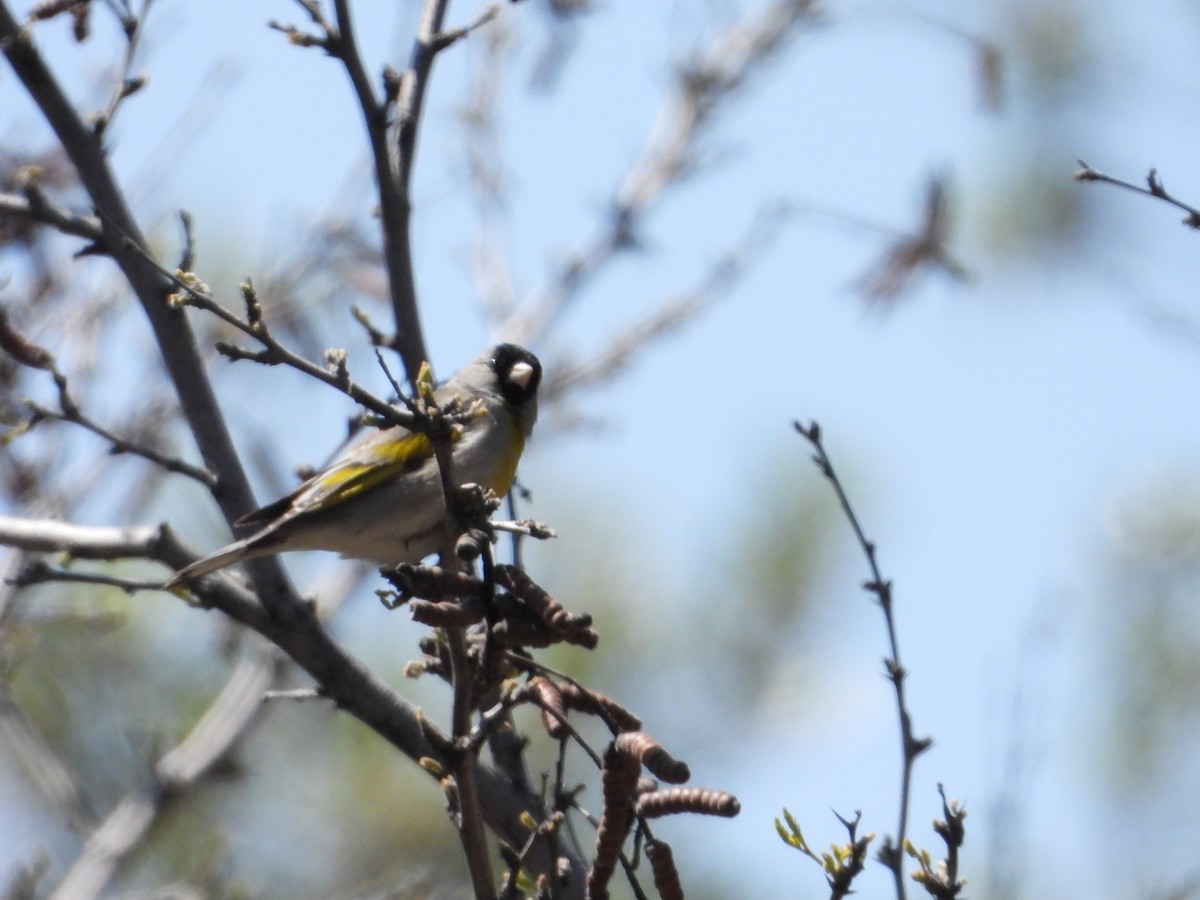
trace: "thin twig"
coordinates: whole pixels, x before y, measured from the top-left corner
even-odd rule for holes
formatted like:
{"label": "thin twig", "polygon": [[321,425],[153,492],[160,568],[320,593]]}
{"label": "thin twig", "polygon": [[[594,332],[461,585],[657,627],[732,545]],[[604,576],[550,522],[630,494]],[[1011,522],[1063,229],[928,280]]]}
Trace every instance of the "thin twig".
{"label": "thin twig", "polygon": [[170,801],[196,786],[251,728],[261,714],[261,695],[276,679],[282,657],[273,646],[257,639],[252,647],[233,670],[223,687],[198,722],[181,742],[160,757],[154,772],[155,789],[144,793],[136,792],[125,797],[87,839],[83,850],[51,894],[52,900],[90,900],[103,892],[123,859],[136,848]]}
{"label": "thin twig", "polygon": [[92,242],[99,242],[103,236],[103,229],[100,220],[96,217],[79,215],[49,204],[39,191],[31,194],[27,188],[26,197],[8,193],[0,193],[0,217],[15,218],[49,225],[59,232],[82,238]]}
{"label": "thin twig", "polygon": [[124,56],[114,88],[104,111],[94,119],[94,128],[98,139],[103,137],[124,100],[142,88],[145,83],[145,78],[132,76],[133,66],[139,47],[147,16],[154,0],[144,0],[139,14],[134,15],[127,5],[123,10],[113,10],[119,20],[125,36],[125,47]]}
{"label": "thin twig", "polygon": [[[200,352],[186,318],[163,302],[172,285],[156,267],[146,265],[146,257],[152,257],[147,243],[109,166],[103,146],[92,129],[86,125],[27,34],[12,15],[7,2],[0,2],[0,50],[56,135],[104,227],[99,249],[113,259],[136,295],[155,336],[163,362],[180,402],[180,407],[199,448],[206,467],[217,474],[221,488],[213,494],[229,523],[257,504],[208,379]],[[281,619],[302,620],[311,614],[291,588],[277,559],[263,556],[247,565],[263,599]]]}
{"label": "thin twig", "polygon": [[[102,438],[110,444],[110,455],[127,454],[140,457],[168,471],[183,475],[211,488],[216,486],[218,480],[212,472],[185,462],[119,436],[88,417],[74,403],[63,404],[61,410],[54,410],[28,400],[27,405],[37,418],[73,423]],[[60,390],[66,391],[65,380]]]}
{"label": "thin twig", "polygon": [[[283,365],[301,372],[339,390],[358,404],[394,424],[413,428],[414,420],[408,414],[367,390],[339,371],[332,371],[302,357],[273,337],[264,318],[258,318],[253,321],[244,320],[222,306],[207,290],[207,286],[195,279],[183,277],[164,268],[146,251],[134,244],[131,251],[142,257],[147,264],[153,267],[177,289],[173,300],[179,305],[191,305],[216,315],[220,320],[262,344],[263,350],[255,352],[227,344],[218,344],[218,349],[228,358],[250,360],[266,365]],[[247,281],[241,286],[249,304],[257,302],[252,282]]]}
{"label": "thin twig", "polygon": [[476,780],[476,758],[469,748],[474,677],[474,667],[469,657],[463,628],[446,628],[445,633],[450,655],[453,686],[452,734],[457,744],[452,769],[457,790],[458,829],[476,897],[481,900],[495,896],[490,864],[490,857],[481,818]]}
{"label": "thin twig", "polygon": [[341,60],[350,79],[362,112],[375,172],[378,193],[383,254],[395,326],[395,331],[390,344],[400,355],[404,363],[407,378],[414,392],[421,364],[429,359],[420,319],[410,236],[411,203],[410,185],[418,119],[434,51],[429,49],[430,42],[441,26],[447,0],[427,0],[415,40],[412,66],[400,79],[396,98],[397,125],[396,158],[389,140],[387,114],[393,99],[386,94],[382,102],[377,98],[358,48],[348,0],[334,0],[337,39],[330,42],[330,52]]}
{"label": "thin twig", "polygon": [[717,115],[733,107],[731,102],[799,30],[800,26],[817,22],[817,5],[811,0],[777,0],[749,12],[742,20],[718,33],[708,45],[698,51],[690,63],[681,67],[658,112],[653,129],[634,164],[629,168],[611,200],[604,222],[598,232],[565,258],[547,288],[502,325],[505,336],[520,343],[532,343],[559,319],[598,272],[622,254],[641,246],[640,232],[649,211],[696,170],[698,145]]}
{"label": "thin twig", "polygon": [[1146,187],[1111,176],[1094,169],[1082,160],[1077,160],[1080,167],[1074,174],[1075,180],[1083,182],[1098,182],[1108,184],[1161,200],[1186,212],[1187,216],[1182,220],[1182,224],[1192,229],[1200,230],[1200,209],[1177,198],[1167,192],[1156,169],[1151,167],[1146,179]]}
{"label": "thin twig", "polygon": [[161,584],[158,580],[140,579],[130,579],[94,572],[77,572],[54,567],[39,561],[28,565],[12,579],[12,583],[20,587],[51,583],[73,583],[115,587],[131,595],[141,591],[161,589]]}
{"label": "thin twig", "polygon": [[60,409],[54,410],[30,400],[25,402],[34,417],[24,426],[31,429],[44,419],[74,423],[109,441],[111,454],[126,453],[139,456],[169,471],[188,476],[213,489],[217,483],[216,477],[210,472],[117,435],[85,415],[71,393],[67,377],[61,372],[53,355],[47,350],[21,333],[8,321],[6,313],[0,307],[0,348],[22,365],[49,373],[57,390]]}
{"label": "thin twig", "polygon": [[897,704],[902,742],[902,771],[897,833],[894,840],[886,837],[878,853],[879,860],[892,871],[898,900],[905,900],[905,877],[903,869],[903,849],[905,845],[913,766],[917,757],[931,746],[931,738],[915,738],[906,701],[904,682],[907,674],[901,663],[894,614],[891,582],[883,578],[877,562],[875,544],[866,537],[842,484],[823,445],[819,426],[815,422],[807,426],[795,421],[795,430],[808,441],[814,450],[814,461],[833,487],[841,507],[866,558],[871,576],[862,587],[874,596],[884,614],[888,637],[890,654],[885,661],[888,677],[893,686]]}

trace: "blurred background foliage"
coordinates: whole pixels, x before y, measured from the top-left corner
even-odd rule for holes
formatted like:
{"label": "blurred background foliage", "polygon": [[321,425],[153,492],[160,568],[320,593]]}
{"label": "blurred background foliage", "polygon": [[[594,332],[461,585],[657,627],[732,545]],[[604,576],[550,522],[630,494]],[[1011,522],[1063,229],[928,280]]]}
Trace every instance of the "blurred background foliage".
{"label": "blurred background foliage", "polygon": [[[627,368],[570,407],[549,410],[524,470],[534,496],[523,511],[553,523],[561,540],[525,550],[533,572],[572,609],[592,611],[603,640],[596,654],[556,649],[543,660],[627,704],[708,784],[735,789],[745,803],[736,838],[724,821],[670,825],[690,897],[823,896],[823,878],[775,839],[769,821],[783,804],[799,810],[814,846],[841,837],[827,811],[866,806],[874,832],[892,828],[896,773],[894,718],[877,665],[885,644],[847,528],[799,442],[704,447],[718,460],[697,476],[673,437],[680,417],[775,416],[781,429],[834,382],[757,397],[756,347],[732,361],[672,333]],[[851,196],[869,216],[867,238],[842,214],[805,225],[849,243],[828,259],[786,235],[767,260],[804,254],[806,289],[854,306],[845,288],[883,252],[875,235],[912,216],[920,171],[954,157],[953,244],[972,270],[971,287],[924,280],[851,325],[874,335],[927,315],[931,295],[970,305],[984,290],[996,334],[1024,329],[1023,306],[1060,303],[1084,333],[1103,307],[1117,307],[1127,330],[1195,356],[1194,236],[1176,227],[1172,210],[1072,182],[1075,157],[1135,177],[1153,164],[1194,183],[1197,7],[1161,0],[1134,14],[1125,4],[991,0],[969,12],[932,0],[896,10],[826,3],[827,25],[788,45],[713,131],[708,162],[596,289],[613,303],[570,311],[543,350],[547,360],[599,344],[646,302],[642,284],[679,285],[736,232],[750,202],[730,198],[728,180],[743,154],[764,171],[838,172],[839,158],[895,164],[885,196],[857,197],[842,182],[796,208],[798,220]],[[1101,481],[1064,541],[1082,560],[1062,602],[1011,597],[1015,626],[972,644],[952,616],[986,618],[983,583],[1025,562],[984,547],[988,565],[928,606],[902,591],[899,612],[919,730],[933,731],[938,750],[918,763],[926,780],[970,785],[966,867],[973,897],[1196,895],[1198,815],[1178,806],[1200,788],[1199,480],[1192,441],[1166,473]],[[219,773],[176,800],[122,872],[116,894],[181,884],[210,897],[461,896],[462,859],[435,787],[359,725],[320,703],[275,701]],[[169,260],[180,244],[173,208],[194,207],[204,277],[228,295],[247,271],[260,284],[276,329],[315,359],[337,334],[358,361],[369,358],[345,314],[351,298],[382,320],[362,166],[299,215],[282,199],[258,200],[250,186],[271,183],[278,117],[306,119],[306,91],[339,78],[297,50],[284,58],[297,85],[238,101],[239,53],[265,52],[260,28],[224,48],[185,5],[164,4],[144,61],[151,72],[200,66],[224,87],[128,123],[115,140],[127,182]],[[58,585],[6,595],[0,629],[4,690],[76,778],[86,811],[97,817],[145,782],[155,759],[183,735],[220,687],[243,642],[224,622],[167,596]],[[572,233],[604,204],[605,186],[636,153],[636,138],[619,130],[611,156],[577,166],[569,193],[529,160],[547,118],[577,116],[581,142],[624,117],[644,125],[675,62],[755,4],[681,2],[650,10],[531,0],[502,16],[508,66],[497,75],[511,205],[496,215],[510,233]],[[4,307],[66,365],[90,415],[188,446],[170,416],[146,337],[100,263],[69,258],[75,247],[30,234],[4,235]],[[40,428],[3,448],[4,512],[26,509],[97,523],[169,520],[205,548],[224,541],[224,528],[199,487],[166,479],[134,461],[101,455],[97,438],[63,426]],[[473,255],[465,229],[444,237],[461,181],[471,72],[493,49],[477,34],[441,61],[421,152],[423,225],[417,255],[449,258],[426,273],[427,323],[470,348],[483,342],[461,283]],[[319,463],[352,411],[290,373],[249,371],[214,359],[213,373],[265,497],[287,490],[291,466]],[[868,523],[880,522],[884,567],[908,587],[922,583],[903,542],[951,545],[944,535],[923,532],[915,504],[938,509],[951,529],[973,530],[990,512],[962,509],[936,474],[915,497],[887,459],[887,435],[861,434],[839,465]],[[0,742],[0,854],[17,897],[21,869],[43,856],[51,884],[80,842],[38,790],[11,741]],[[447,700],[433,680],[403,681],[422,629],[375,604],[370,577],[332,626],[362,660],[437,717]],[[6,71],[1,81],[6,174],[30,164],[58,171]],[[81,81],[111,66],[114,36],[98,15],[95,38],[76,48],[53,22],[37,32],[55,61]],[[51,402],[52,387],[0,357],[0,401],[6,426],[22,420],[24,395]],[[765,346],[772,323],[746,299],[760,290],[754,268],[710,317],[717,332],[744,314]],[[686,471],[668,501],[620,475],[632,457],[621,431],[640,453],[661,455],[664,490],[675,468]],[[416,3],[369,35],[376,58],[402,59]],[[962,655],[1000,666],[984,697],[952,693]],[[818,104],[801,146],[767,147],[791,104]],[[546,243],[512,248],[520,291],[546,277]],[[1146,396],[1146,409],[1192,421],[1195,377],[1172,396]],[[1069,709],[1068,771],[1052,767],[1053,719]],[[977,781],[962,756],[975,739],[987,743],[994,762]],[[586,807],[600,802],[590,765],[572,754]],[[949,429],[967,430],[988,397],[968,397]],[[639,28],[638,57],[613,66],[612,47]],[[312,396],[303,413],[267,411],[265,398]],[[528,748],[535,779],[554,761],[548,738]],[[996,390],[1022,383],[1029,360],[1013,357]],[[1056,436],[1017,420],[1003,428],[1055,447]],[[974,479],[1016,478],[999,452]],[[855,93],[900,77],[909,97]],[[319,118],[307,127],[357,135],[357,122]],[[913,821],[924,824],[934,809],[931,793],[915,792]],[[303,557],[292,564],[302,584],[330,561]],[[245,220],[213,213],[244,191]],[[903,43],[905,56],[871,61],[879,43]],[[553,193],[531,222],[521,196]],[[681,374],[679,347],[710,380]],[[732,387],[725,406],[706,399],[713,384]],[[789,321],[796,356],[811,338]],[[204,140],[219,133],[238,166]],[[1070,391],[1058,381],[1032,386],[1032,394]],[[651,413],[633,413],[643,395],[658,392]],[[949,84],[929,110],[921,90]],[[48,193],[71,202],[69,176]],[[295,17],[280,4],[252,16]],[[122,346],[120,366],[99,346]],[[309,175],[287,171],[297,193]],[[874,376],[900,378],[885,360]]]}

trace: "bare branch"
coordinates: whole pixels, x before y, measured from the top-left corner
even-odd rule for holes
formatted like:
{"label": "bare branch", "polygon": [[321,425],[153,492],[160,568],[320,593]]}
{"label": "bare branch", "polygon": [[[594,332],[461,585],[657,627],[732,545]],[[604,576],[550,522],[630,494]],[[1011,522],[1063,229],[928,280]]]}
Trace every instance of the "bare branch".
{"label": "bare branch", "polygon": [[501,11],[502,5],[498,3],[493,3],[487,7],[473,20],[466,25],[440,32],[436,37],[434,43],[434,52],[441,52],[461,40],[467,37],[473,32],[494,21]]}
{"label": "bare branch", "polygon": [[[0,734],[4,734],[4,742],[41,794],[62,817],[70,829],[77,833],[85,833],[94,823],[76,777],[35,724],[13,698],[9,689],[8,677],[11,670],[10,650],[3,648],[3,673],[0,677]],[[13,597],[16,591],[10,580],[24,564],[24,553],[10,552],[0,562],[0,642],[6,642],[15,619]]]}
{"label": "bare branch", "polygon": [[968,270],[951,256],[948,246],[949,237],[947,187],[947,178],[940,174],[929,178],[919,227],[911,234],[898,238],[871,271],[861,279],[860,288],[867,300],[880,304],[895,300],[902,292],[909,288],[919,274],[932,270],[941,270],[960,282],[969,279]]}
{"label": "bare branch", "polygon": [[[906,699],[905,685],[906,671],[901,663],[894,614],[891,582],[883,578],[877,562],[875,544],[866,537],[842,484],[823,445],[820,428],[815,422],[807,427],[796,421],[793,428],[814,448],[814,461],[833,487],[843,512],[866,558],[871,576],[862,587],[874,596],[884,614],[890,653],[885,662],[888,677],[893,686],[899,719],[903,759],[897,832],[895,838],[886,837],[878,853],[879,860],[891,870],[898,900],[905,900],[905,878],[903,860],[910,800],[912,773],[916,758],[931,746],[932,738],[915,736]],[[843,820],[851,832],[852,844],[854,840],[853,828]]]}
{"label": "bare branch", "polygon": [[[378,679],[344,651],[314,617],[307,626],[270,615],[256,596],[229,575],[213,574],[191,585],[191,596],[203,606],[215,608],[267,638],[313,676],[325,696],[378,733],[413,760],[433,759],[446,770],[453,768],[449,759],[430,739],[438,730],[406,699]],[[43,552],[69,552],[82,558],[108,559],[137,557],[160,560],[176,570],[197,557],[183,549],[168,528],[121,529],[92,527],[0,516],[0,544]],[[500,837],[514,844],[525,840],[520,814],[536,811],[536,799],[515,791],[507,777],[488,766],[476,765],[474,774],[478,784],[479,803],[485,821]],[[153,817],[155,811],[132,799],[113,827],[121,834],[144,816]],[[539,871],[550,871],[553,861],[539,858]],[[444,736],[439,737],[444,746],[451,742]]]}
{"label": "bare branch", "polygon": [[148,794],[131,794],[122,799],[104,821],[89,837],[80,856],[50,895],[51,900],[90,900],[100,894],[111,879],[118,863],[139,844],[157,816],[161,801]]}
{"label": "bare branch", "polygon": [[607,345],[587,360],[561,360],[551,367],[553,374],[543,386],[542,394],[549,403],[559,400],[572,391],[605,383],[624,370],[636,355],[664,336],[673,333],[732,292],[760,256],[773,245],[783,225],[791,214],[791,206],[775,202],[760,209],[743,235],[708,265],[695,286],[674,298],[661,303],[650,313],[610,339]]}
{"label": "bare branch", "polygon": [[769,62],[802,25],[817,23],[816,4],[810,0],[776,0],[718,34],[690,63],[680,68],[639,157],[626,173],[613,199],[600,232],[566,257],[550,286],[503,325],[503,334],[519,343],[532,343],[558,319],[599,270],[621,254],[639,246],[639,234],[646,213],[695,169],[698,143],[711,123],[743,86]]}
{"label": "bare branch", "polygon": [[125,37],[125,52],[112,93],[104,111],[95,117],[94,128],[97,137],[102,139],[124,100],[136,93],[144,86],[147,80],[145,76],[133,76],[133,66],[140,44],[146,18],[154,0],[143,0],[142,7],[139,13],[135,15],[127,8],[122,11],[114,11],[120,21]]}
{"label": "bare branch", "polygon": [[198,722],[183,740],[161,757],[155,767],[155,785],[152,791],[127,795],[86,841],[83,851],[66,873],[51,896],[63,900],[89,900],[103,892],[123,859],[141,843],[146,833],[169,803],[186,791],[197,787],[220,759],[227,755],[248,732],[260,715],[262,697],[278,676],[281,657],[277,650],[265,641],[256,640],[231,673],[225,684]]}
{"label": "bare branch", "polygon": [[[196,342],[185,317],[164,302],[172,287],[157,268],[145,262],[152,254],[114,179],[99,139],[84,123],[25,32],[20,27],[5,2],[0,2],[0,49],[57,136],[74,167],[102,222],[102,237],[95,242],[97,250],[112,256],[137,296],[154,331],[164,363],[207,468],[217,474],[221,489],[213,494],[230,523],[256,504],[205,371]],[[249,564],[264,600],[285,617],[309,616],[287,583],[277,559],[266,557]]]}
{"label": "bare branch", "polygon": [[95,242],[101,240],[103,233],[100,221],[95,217],[78,215],[50,205],[39,192],[35,191],[31,196],[30,192],[24,197],[8,193],[0,194],[0,216],[19,219],[48,225],[63,233],[86,239]]}
{"label": "bare branch", "polygon": [[1145,187],[1110,176],[1094,169],[1081,160],[1077,160],[1080,167],[1074,175],[1075,180],[1083,182],[1098,182],[1105,183],[1161,200],[1186,212],[1187,216],[1182,220],[1182,224],[1192,229],[1200,230],[1200,209],[1182,201],[1167,192],[1156,168],[1151,168],[1146,178],[1147,186]]}
{"label": "bare branch", "polygon": [[210,488],[216,487],[217,479],[213,473],[119,436],[88,417],[69,396],[65,377],[60,376],[56,379],[60,393],[60,410],[54,410],[31,401],[27,401],[27,406],[35,414],[35,419],[47,419],[76,424],[107,441],[110,445],[109,452],[114,455],[127,454],[138,456],[170,472],[184,475]]}
{"label": "bare branch", "polygon": [[452,708],[452,732],[457,744],[453,765],[454,783],[457,792],[456,823],[475,893],[477,898],[495,897],[487,844],[480,813],[480,804],[476,781],[476,758],[468,751],[466,742],[471,732],[472,697],[474,686],[474,666],[469,658],[464,630],[460,628],[446,628],[444,632],[450,652],[454,693]]}
{"label": "bare branch", "polygon": [[0,545],[47,553],[67,553],[76,558],[109,560],[122,558],[173,559],[184,560],[189,556],[176,541],[172,533],[164,527],[147,527],[111,528],[73,525],[63,522],[27,519],[0,515]]}
{"label": "bare branch", "polygon": [[92,825],[93,819],[87,812],[77,781],[69,769],[43,735],[13,699],[6,686],[0,687],[0,734],[3,734],[5,747],[12,752],[38,790],[75,833],[83,833]]}
{"label": "bare branch", "polygon": [[440,28],[446,2],[427,1],[415,42],[412,68],[402,76],[394,100],[399,118],[396,150],[400,159],[394,158],[388,135],[387,115],[394,98],[377,99],[358,49],[348,0],[333,0],[337,25],[336,40],[331,41],[330,52],[341,60],[349,76],[362,112],[373,162],[379,199],[385,265],[396,331],[390,344],[402,356],[408,381],[414,392],[421,364],[429,359],[420,320],[410,236],[411,201],[409,191],[420,105],[432,60],[420,51]]}

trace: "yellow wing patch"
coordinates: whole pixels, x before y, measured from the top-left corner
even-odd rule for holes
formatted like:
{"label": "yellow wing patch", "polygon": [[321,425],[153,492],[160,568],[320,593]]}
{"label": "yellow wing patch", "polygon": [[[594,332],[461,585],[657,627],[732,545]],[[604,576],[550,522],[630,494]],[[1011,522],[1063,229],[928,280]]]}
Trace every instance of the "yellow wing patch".
{"label": "yellow wing patch", "polygon": [[[434,455],[431,440],[425,434],[411,434],[403,438],[373,447],[374,459],[368,462],[350,463],[335,467],[319,478],[314,508],[324,510],[372,489],[412,469]],[[452,438],[456,441],[460,434],[456,433]]]}

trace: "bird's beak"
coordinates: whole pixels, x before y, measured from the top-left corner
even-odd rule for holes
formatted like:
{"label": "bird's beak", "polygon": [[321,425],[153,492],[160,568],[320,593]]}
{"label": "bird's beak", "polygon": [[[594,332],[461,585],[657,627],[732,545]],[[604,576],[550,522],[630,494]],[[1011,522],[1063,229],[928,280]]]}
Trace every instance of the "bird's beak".
{"label": "bird's beak", "polygon": [[517,362],[512,367],[508,374],[508,381],[516,384],[521,388],[526,388],[534,372],[534,367],[525,362]]}

